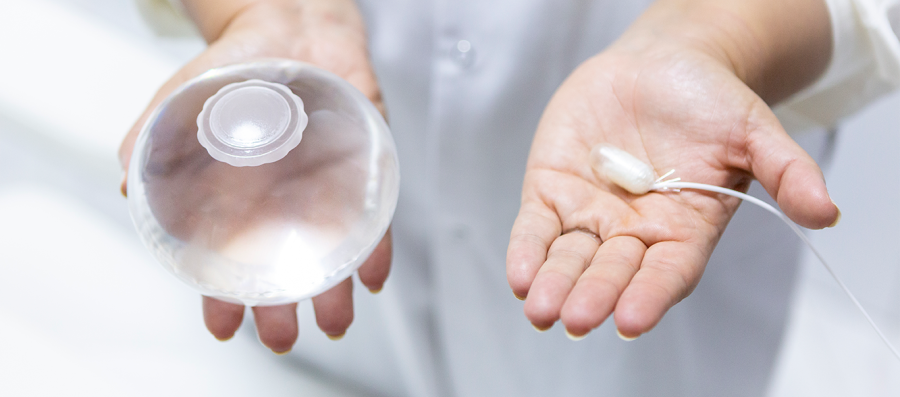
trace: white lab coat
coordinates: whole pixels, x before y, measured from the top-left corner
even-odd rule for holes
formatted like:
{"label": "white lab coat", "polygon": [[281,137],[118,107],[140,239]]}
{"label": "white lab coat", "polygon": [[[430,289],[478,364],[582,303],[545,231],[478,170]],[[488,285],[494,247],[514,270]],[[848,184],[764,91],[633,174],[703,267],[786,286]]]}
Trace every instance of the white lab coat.
{"label": "white lab coat", "polygon": [[[356,320],[341,343],[323,343],[312,329],[309,305],[301,306],[301,336],[290,358],[300,365],[320,371],[367,394],[391,396],[760,396],[765,392],[782,336],[800,248],[788,229],[759,209],[742,207],[728,227],[695,293],[671,310],[654,330],[629,344],[618,339],[610,320],[579,343],[568,340],[558,325],[546,333],[535,332],[522,313],[522,303],[513,297],[505,277],[505,255],[510,228],[517,214],[526,159],[538,120],[555,89],[580,62],[599,52],[617,38],[651,1],[533,0],[359,0],[369,28],[371,53],[384,95],[401,160],[402,192],[394,224],[394,265],[384,292],[375,297],[356,288]],[[871,28],[884,30],[885,2],[829,0],[835,28],[837,60],[852,56],[860,62],[834,62],[819,84],[797,95],[780,114],[801,125],[828,124],[897,84],[895,36],[871,35]],[[820,139],[807,140],[813,155],[824,150]],[[883,25],[862,24],[871,13]],[[755,185],[750,194],[763,198],[767,194]],[[859,43],[875,44],[860,50]]]}
{"label": "white lab coat", "polygon": [[[403,328],[401,339],[379,358],[347,354],[345,361],[329,357],[326,350],[359,349],[354,344],[378,343],[375,337],[325,349],[300,341],[297,354],[312,358],[337,373],[357,373],[373,382],[373,368],[395,361],[396,373],[386,372],[377,390],[384,394],[484,396],[667,395],[671,396],[762,395],[777,352],[794,275],[798,246],[785,228],[754,209],[745,209],[734,219],[695,294],[673,309],[654,331],[629,344],[617,339],[612,324],[606,324],[578,344],[565,339],[560,326],[543,335],[533,331],[507,285],[504,264],[509,231],[517,212],[526,158],[537,122],[550,96],[572,69],[616,39],[649,2],[578,1],[361,1],[369,25],[371,50],[400,152],[402,181],[400,206],[394,223],[395,261],[390,282],[374,303],[399,316],[378,319],[403,323],[375,325],[360,318],[348,334]],[[362,296],[356,311],[362,315],[368,300]],[[407,379],[402,388],[396,383],[397,375]]]}

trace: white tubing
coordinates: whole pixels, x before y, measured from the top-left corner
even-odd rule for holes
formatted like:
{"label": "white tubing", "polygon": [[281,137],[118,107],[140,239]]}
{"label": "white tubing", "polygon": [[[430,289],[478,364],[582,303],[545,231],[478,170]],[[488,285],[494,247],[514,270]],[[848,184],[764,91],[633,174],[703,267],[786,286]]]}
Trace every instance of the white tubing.
{"label": "white tubing", "polygon": [[711,185],[673,180],[674,181],[660,181],[655,183],[650,190],[659,192],[668,190],[689,189],[708,191],[723,194],[741,199],[752,203],[776,215],[790,227],[794,232],[811,250],[849,298],[863,315],[872,327],[898,360],[900,360],[900,354],[883,333],[860,303],[855,297],[805,235],[796,224],[792,222],[789,218],[777,209],[769,204],[759,199],[749,195],[729,189]]}

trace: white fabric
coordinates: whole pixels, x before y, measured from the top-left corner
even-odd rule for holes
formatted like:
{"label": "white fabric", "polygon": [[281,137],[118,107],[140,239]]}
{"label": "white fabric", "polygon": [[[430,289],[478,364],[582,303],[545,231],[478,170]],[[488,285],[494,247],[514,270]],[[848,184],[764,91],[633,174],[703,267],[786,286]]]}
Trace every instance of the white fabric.
{"label": "white fabric", "polygon": [[825,0],[831,16],[834,47],[832,60],[824,75],[815,84],[791,98],[777,110],[778,116],[789,130],[800,130],[812,127],[831,127],[842,118],[854,113],[877,98],[900,87],[900,42],[897,35],[900,30],[900,0]]}
{"label": "white fabric", "polygon": [[[745,205],[733,219],[694,294],[671,310],[655,330],[628,344],[617,339],[611,320],[579,343],[567,340],[559,326],[544,334],[535,333],[522,313],[522,303],[514,299],[505,278],[505,254],[510,228],[518,210],[524,165],[538,119],[554,90],[579,63],[602,50],[622,33],[651,1],[401,0],[359,0],[370,31],[370,45],[400,153],[403,183],[394,225],[394,269],[383,293],[373,299],[357,293],[356,320],[343,342],[322,345],[303,327],[292,357],[381,396],[570,396],[593,395],[632,396],[758,396],[764,393],[780,342],[799,249],[789,231],[776,219]],[[870,3],[828,0],[836,28],[836,60],[820,83],[792,99],[788,110],[805,121],[828,125],[888,88],[883,82],[896,83],[896,53],[883,31],[881,19],[867,17]],[[312,321],[309,309],[301,310],[301,321]],[[767,197],[755,184],[750,194]]]}
{"label": "white fabric", "polygon": [[[559,325],[543,335],[534,331],[522,313],[522,303],[513,298],[505,277],[505,254],[510,228],[518,210],[524,166],[537,121],[552,93],[577,65],[615,40],[650,2],[603,1],[431,1],[360,1],[369,27],[371,49],[400,153],[403,183],[399,209],[394,223],[395,259],[390,280],[375,304],[394,307],[401,325],[358,319],[350,334],[401,326],[410,339],[399,341],[414,353],[401,361],[394,345],[375,339],[322,347],[300,340],[295,354],[313,360],[327,371],[366,381],[381,395],[534,396],[612,395],[617,396],[757,396],[763,394],[779,343],[793,279],[797,249],[790,234],[777,220],[746,207],[732,223],[695,294],[670,312],[656,330],[629,344],[617,339],[611,321],[577,344],[566,339]],[[354,355],[353,350],[376,345],[384,348],[383,356]],[[384,377],[373,381],[372,370],[381,371]],[[361,304],[356,313],[374,309]],[[753,194],[766,196],[760,188]]]}
{"label": "white fabric", "polygon": [[196,34],[196,29],[188,17],[181,0],[134,0],[140,11],[142,16],[149,26],[158,34],[164,36],[187,36]]}

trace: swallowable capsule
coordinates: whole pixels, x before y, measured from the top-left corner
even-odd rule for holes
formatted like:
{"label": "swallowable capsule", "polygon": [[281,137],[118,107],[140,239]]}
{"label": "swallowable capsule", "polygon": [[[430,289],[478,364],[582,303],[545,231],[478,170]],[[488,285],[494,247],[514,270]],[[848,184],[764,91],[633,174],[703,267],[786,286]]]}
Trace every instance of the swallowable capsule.
{"label": "swallowable capsule", "polygon": [[623,150],[605,144],[601,144],[594,147],[591,152],[590,159],[592,167],[596,173],[631,193],[637,195],[646,194],[652,187],[656,178],[656,174],[650,166]]}

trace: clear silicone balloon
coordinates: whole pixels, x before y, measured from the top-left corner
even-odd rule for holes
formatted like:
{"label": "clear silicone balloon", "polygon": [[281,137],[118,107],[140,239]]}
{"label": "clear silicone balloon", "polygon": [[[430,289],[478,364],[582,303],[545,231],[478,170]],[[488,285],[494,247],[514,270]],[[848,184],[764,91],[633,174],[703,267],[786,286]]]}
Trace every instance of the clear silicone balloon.
{"label": "clear silicone balloon", "polygon": [[339,77],[307,64],[285,60],[267,60],[213,69],[183,85],[156,109],[138,137],[129,169],[128,194],[131,216],[142,239],[163,266],[203,294],[249,305],[272,305],[302,300],[323,292],[353,274],[386,233],[395,209],[399,190],[399,172],[395,145],[383,117],[365,96]]}

